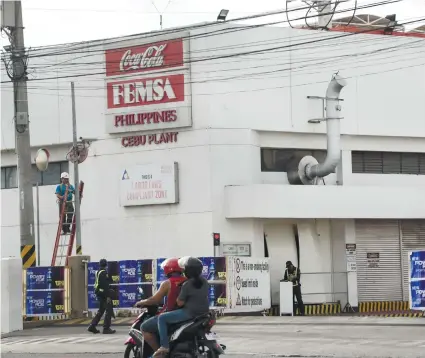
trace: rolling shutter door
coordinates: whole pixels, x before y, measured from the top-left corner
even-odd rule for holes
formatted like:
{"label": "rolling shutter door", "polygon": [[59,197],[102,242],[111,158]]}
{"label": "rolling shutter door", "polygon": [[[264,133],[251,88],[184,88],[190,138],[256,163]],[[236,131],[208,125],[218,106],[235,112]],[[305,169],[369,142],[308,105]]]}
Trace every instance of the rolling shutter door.
{"label": "rolling shutter door", "polygon": [[372,301],[401,301],[403,297],[402,286],[401,258],[400,235],[399,224],[397,220],[356,220],[357,266],[357,281],[359,302]]}
{"label": "rolling shutter door", "polygon": [[408,255],[409,251],[420,251],[425,250],[425,220],[403,220],[401,223],[402,247],[403,278],[403,287],[404,299],[406,302],[409,298],[409,259]]}

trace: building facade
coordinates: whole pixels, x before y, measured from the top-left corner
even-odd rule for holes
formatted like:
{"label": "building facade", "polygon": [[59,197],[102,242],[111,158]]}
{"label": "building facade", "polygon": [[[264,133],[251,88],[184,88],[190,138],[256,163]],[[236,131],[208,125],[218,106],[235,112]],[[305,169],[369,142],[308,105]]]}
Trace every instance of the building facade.
{"label": "building facade", "polygon": [[[92,139],[88,158],[79,167],[80,179],[86,183],[81,208],[83,253],[95,260],[104,257],[115,260],[189,255],[210,256],[214,253],[212,233],[220,233],[223,254],[239,249],[252,256],[269,257],[272,271],[272,301],[277,304],[279,280],[283,277],[285,261],[290,260],[301,268],[304,300],[312,303],[341,301],[357,307],[359,301],[388,300],[407,300],[407,252],[412,249],[425,249],[425,71],[424,38],[331,32],[284,28],[249,28],[220,24],[203,24],[186,29],[36,50],[31,54],[29,66],[34,76],[28,83],[31,141],[34,153],[42,146],[52,153],[48,171],[41,174],[34,169],[34,182],[39,181],[41,264],[50,263],[58,223],[57,206],[54,190],[62,171],[68,171],[73,178],[73,166],[64,159],[72,141],[70,81],[75,82],[78,137]],[[19,255],[19,230],[16,156],[14,152],[13,95],[10,83],[2,87],[2,256]],[[331,78],[337,71],[348,83],[341,91],[340,155],[336,171],[311,185],[291,185],[287,174],[302,157],[311,156],[323,163],[327,154],[327,128],[322,101]]]}

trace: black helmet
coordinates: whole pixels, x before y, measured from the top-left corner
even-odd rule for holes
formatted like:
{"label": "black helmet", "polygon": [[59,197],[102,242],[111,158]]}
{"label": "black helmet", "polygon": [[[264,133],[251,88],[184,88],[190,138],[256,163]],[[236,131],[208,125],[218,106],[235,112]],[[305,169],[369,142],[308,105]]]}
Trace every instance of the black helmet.
{"label": "black helmet", "polygon": [[197,258],[188,256],[180,258],[179,261],[179,266],[184,269],[184,273],[187,278],[197,278],[201,276],[202,275],[203,267],[202,261]]}
{"label": "black helmet", "polygon": [[106,267],[107,267],[107,260],[105,259],[101,259],[99,262],[99,266],[103,268]]}

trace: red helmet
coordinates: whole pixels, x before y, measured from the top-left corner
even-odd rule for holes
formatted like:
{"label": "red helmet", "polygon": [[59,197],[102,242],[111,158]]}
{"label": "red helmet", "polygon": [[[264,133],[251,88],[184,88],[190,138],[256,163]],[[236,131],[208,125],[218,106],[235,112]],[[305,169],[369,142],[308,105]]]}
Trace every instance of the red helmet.
{"label": "red helmet", "polygon": [[164,260],[160,267],[163,269],[166,276],[167,276],[173,273],[183,273],[184,270],[179,266],[177,258],[169,258],[165,260]]}

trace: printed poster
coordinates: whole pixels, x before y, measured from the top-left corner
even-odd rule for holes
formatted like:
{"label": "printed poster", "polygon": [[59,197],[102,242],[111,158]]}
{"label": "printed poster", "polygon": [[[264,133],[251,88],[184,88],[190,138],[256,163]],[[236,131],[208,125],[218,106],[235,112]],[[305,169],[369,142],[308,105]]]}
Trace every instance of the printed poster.
{"label": "printed poster", "polygon": [[410,258],[410,279],[412,280],[425,279],[425,251],[415,251],[411,253]]}
{"label": "printed poster", "polygon": [[29,316],[38,315],[59,314],[64,313],[65,309],[64,308],[64,291],[27,291],[26,298],[26,315]]}
{"label": "printed poster", "polygon": [[64,267],[33,267],[27,269],[26,274],[26,291],[37,290],[64,289]]}
{"label": "printed poster", "polygon": [[410,282],[411,304],[411,309],[416,310],[425,310],[425,280],[421,280],[421,281]]}

